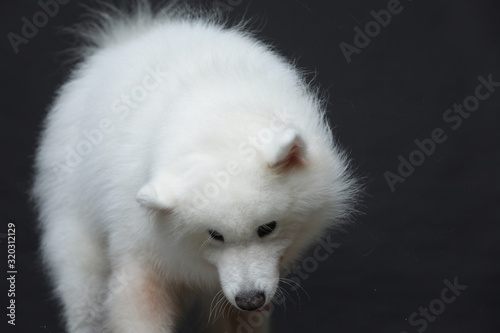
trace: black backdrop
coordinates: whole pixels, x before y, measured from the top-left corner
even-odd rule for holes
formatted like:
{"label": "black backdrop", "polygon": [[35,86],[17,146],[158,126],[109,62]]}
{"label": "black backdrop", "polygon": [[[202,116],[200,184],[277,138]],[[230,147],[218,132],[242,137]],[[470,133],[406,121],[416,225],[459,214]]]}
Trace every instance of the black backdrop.
{"label": "black backdrop", "polygon": [[[332,234],[333,254],[320,260],[310,253],[295,276],[305,291],[291,292],[293,300],[277,308],[274,318],[275,332],[500,332],[500,288],[499,166],[500,130],[500,65],[500,6],[496,1],[394,0],[360,1],[272,1],[223,0],[210,2],[235,17],[258,15],[263,21],[261,35],[276,45],[285,56],[296,59],[299,65],[315,72],[315,80],[328,95],[330,119],[342,145],[349,150],[359,174],[367,179],[363,215],[343,234]],[[59,11],[45,22],[40,15],[38,33],[15,47],[9,39],[22,34],[23,16],[30,21],[43,7],[35,1],[3,1],[0,7],[1,44],[1,111],[0,134],[4,145],[1,164],[1,290],[1,326],[16,332],[61,332],[56,303],[50,300],[48,287],[36,258],[37,240],[33,210],[26,194],[30,183],[32,159],[38,127],[57,87],[66,77],[68,70],[58,52],[69,46],[68,40],[57,34],[57,29],[75,22],[83,11],[76,1],[60,1]],[[16,228],[16,326],[7,325],[7,223],[14,223]]]}

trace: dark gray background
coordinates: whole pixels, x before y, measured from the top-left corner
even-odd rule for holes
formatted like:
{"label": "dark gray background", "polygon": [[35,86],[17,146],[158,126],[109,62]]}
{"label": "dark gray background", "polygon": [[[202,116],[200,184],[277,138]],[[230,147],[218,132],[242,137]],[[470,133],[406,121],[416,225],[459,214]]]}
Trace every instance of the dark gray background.
{"label": "dark gray background", "polygon": [[[330,120],[342,145],[348,149],[359,174],[367,179],[363,213],[345,234],[337,234],[332,237],[341,246],[302,281],[303,290],[274,315],[275,332],[416,332],[422,325],[412,326],[407,319],[412,313],[440,298],[446,279],[468,286],[444,311],[421,332],[500,332],[499,198],[500,87],[454,131],[443,119],[445,111],[474,93],[480,76],[500,82],[499,1],[445,1],[401,0],[402,9],[348,64],[338,45],[343,42],[353,44],[356,26],[363,28],[373,18],[369,13],[387,8],[388,0],[366,1],[341,0],[337,1],[228,1],[217,2],[237,4],[233,8],[225,7],[233,17],[258,16],[263,22],[260,36],[273,43],[288,58],[298,59],[299,66],[316,72],[315,80],[328,95]],[[7,38],[9,32],[20,33],[23,16],[30,17],[41,9],[36,1],[3,1],[0,7],[1,44],[1,107],[0,136],[4,146],[1,167],[1,233],[7,233],[7,223],[15,222],[17,230],[17,325],[14,332],[60,332],[57,306],[50,300],[48,287],[36,258],[37,240],[33,210],[26,193],[31,180],[31,166],[39,124],[56,89],[69,72],[58,52],[70,46],[70,41],[56,33],[58,28],[75,23],[83,12],[77,1],[70,1],[15,54]],[[392,192],[383,176],[386,171],[397,173],[399,154],[406,158],[417,148],[414,141],[428,139],[435,128],[442,128],[447,137],[404,182],[397,184]],[[0,237],[1,261],[0,308],[6,308],[6,241]],[[0,327],[6,327],[6,317],[2,309]]]}

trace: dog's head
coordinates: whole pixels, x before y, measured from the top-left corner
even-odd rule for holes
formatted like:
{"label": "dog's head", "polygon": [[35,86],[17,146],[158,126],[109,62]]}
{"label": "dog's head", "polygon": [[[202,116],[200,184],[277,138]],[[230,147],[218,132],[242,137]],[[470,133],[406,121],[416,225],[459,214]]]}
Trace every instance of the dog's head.
{"label": "dog's head", "polygon": [[260,309],[270,302],[275,294],[279,282],[280,260],[290,242],[287,236],[285,239],[280,238],[281,231],[277,221],[271,221],[252,229],[244,227],[246,235],[241,232],[234,233],[234,229],[225,233],[209,229],[207,232],[210,238],[205,247],[204,254],[205,258],[217,267],[222,288],[227,299],[236,307],[248,311]]}
{"label": "dog's head", "polygon": [[266,308],[277,293],[280,275],[297,257],[329,224],[336,214],[341,212],[345,204],[345,192],[349,186],[342,159],[333,146],[319,140],[310,149],[297,129],[284,128],[274,132],[269,140],[263,144],[249,140],[232,146],[233,153],[228,155],[231,147],[225,150],[223,155],[215,153],[191,156],[190,166],[176,172],[179,176],[165,175],[154,178],[139,191],[137,199],[142,205],[151,209],[167,211],[184,227],[185,233],[197,238],[197,253],[217,269],[221,287],[228,301],[239,309],[250,311]]}

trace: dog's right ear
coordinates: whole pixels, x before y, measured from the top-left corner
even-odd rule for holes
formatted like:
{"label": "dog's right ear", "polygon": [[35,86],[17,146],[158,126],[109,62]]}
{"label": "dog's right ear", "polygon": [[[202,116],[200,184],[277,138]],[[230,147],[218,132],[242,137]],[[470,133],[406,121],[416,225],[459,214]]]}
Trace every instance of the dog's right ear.
{"label": "dog's right ear", "polygon": [[157,210],[168,211],[172,210],[174,206],[174,199],[173,195],[169,192],[167,188],[171,186],[171,185],[157,179],[153,179],[141,187],[136,196],[137,202],[142,206],[146,208]]}
{"label": "dog's right ear", "polygon": [[308,164],[304,156],[305,145],[298,131],[290,128],[284,131],[275,137],[273,141],[269,143],[264,151],[269,167],[279,172],[283,172],[287,170]]}

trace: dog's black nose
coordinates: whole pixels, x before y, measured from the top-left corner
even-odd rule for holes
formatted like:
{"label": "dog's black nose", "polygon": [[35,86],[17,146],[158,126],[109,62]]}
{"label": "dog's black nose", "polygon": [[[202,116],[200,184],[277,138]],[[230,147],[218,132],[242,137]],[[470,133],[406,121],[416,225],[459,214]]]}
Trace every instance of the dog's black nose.
{"label": "dog's black nose", "polygon": [[265,304],[265,296],[263,292],[257,291],[250,291],[248,292],[242,292],[236,295],[235,298],[236,303],[240,309],[244,310],[249,311],[257,310]]}

